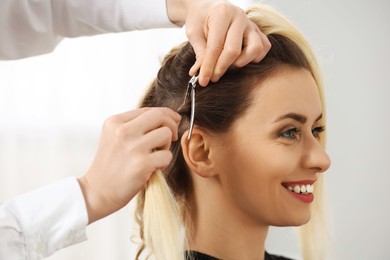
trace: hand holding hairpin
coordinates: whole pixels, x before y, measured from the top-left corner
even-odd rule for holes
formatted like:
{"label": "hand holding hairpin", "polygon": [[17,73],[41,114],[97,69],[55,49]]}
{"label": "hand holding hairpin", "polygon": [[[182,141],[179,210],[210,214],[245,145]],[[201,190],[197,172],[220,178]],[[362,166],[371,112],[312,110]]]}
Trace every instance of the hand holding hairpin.
{"label": "hand holding hairpin", "polygon": [[189,132],[187,137],[187,141],[190,140],[194,124],[195,106],[195,87],[197,86],[198,82],[198,75],[194,75],[190,80],[188,84],[187,89],[185,96],[184,102],[183,105],[187,100],[190,95],[191,97],[191,108],[190,125]]}

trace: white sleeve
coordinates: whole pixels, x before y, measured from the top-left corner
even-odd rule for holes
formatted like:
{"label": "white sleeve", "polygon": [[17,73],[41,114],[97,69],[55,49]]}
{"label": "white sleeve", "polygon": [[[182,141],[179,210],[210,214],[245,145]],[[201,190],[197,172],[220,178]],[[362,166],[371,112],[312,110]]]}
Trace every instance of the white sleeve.
{"label": "white sleeve", "polygon": [[65,37],[71,37],[84,36],[112,32],[120,32],[153,28],[176,27],[169,19],[167,15],[167,9],[165,0],[33,0],[0,0],[0,59],[16,59],[51,52],[60,41]]}
{"label": "white sleeve", "polygon": [[47,186],[40,189],[17,197],[0,206],[0,259],[15,260],[35,260],[44,258],[63,248],[86,240],[86,228],[88,220],[88,215],[83,196],[79,185],[76,179],[72,177]]}

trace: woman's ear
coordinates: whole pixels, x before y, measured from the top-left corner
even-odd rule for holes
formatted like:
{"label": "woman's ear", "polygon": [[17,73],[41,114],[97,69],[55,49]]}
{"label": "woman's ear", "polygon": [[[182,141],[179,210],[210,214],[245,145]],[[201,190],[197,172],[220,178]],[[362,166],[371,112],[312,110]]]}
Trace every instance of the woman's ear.
{"label": "woman's ear", "polygon": [[194,128],[191,136],[190,140],[187,140],[188,130],[183,134],[181,140],[181,144],[184,158],[191,171],[197,174],[202,177],[206,178],[214,176],[215,174],[214,164],[211,155],[211,136],[206,132],[198,128]]}

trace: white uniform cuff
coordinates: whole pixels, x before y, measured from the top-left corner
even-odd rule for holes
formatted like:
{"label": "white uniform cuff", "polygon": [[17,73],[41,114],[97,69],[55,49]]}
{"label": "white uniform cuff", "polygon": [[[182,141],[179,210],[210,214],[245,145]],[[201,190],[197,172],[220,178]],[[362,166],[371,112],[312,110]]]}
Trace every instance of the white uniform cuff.
{"label": "white uniform cuff", "polygon": [[32,192],[16,197],[13,201],[20,216],[20,226],[25,238],[27,253],[31,255],[29,259],[40,259],[48,256],[60,249],[80,242],[86,240],[86,227],[88,223],[88,214],[81,189],[76,178],[71,177]]}

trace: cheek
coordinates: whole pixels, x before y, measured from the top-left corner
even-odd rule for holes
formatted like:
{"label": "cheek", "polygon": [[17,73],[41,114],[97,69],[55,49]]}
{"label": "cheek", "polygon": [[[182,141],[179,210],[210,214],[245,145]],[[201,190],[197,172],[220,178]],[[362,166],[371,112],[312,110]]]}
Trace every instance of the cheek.
{"label": "cheek", "polygon": [[261,146],[253,146],[243,144],[230,148],[232,149],[224,149],[225,154],[225,162],[219,165],[223,165],[222,172],[226,180],[231,180],[232,183],[245,184],[239,186],[248,188],[252,186],[259,187],[263,187],[267,188],[270,184],[277,183],[279,184],[287,179],[297,167],[299,161],[296,155],[284,151],[277,146],[271,144],[269,145],[264,144]]}
{"label": "cheek", "polygon": [[296,167],[294,160],[287,160],[274,148],[263,145],[262,147],[245,145],[241,144],[221,151],[225,159],[224,162],[219,162],[220,168],[220,175],[221,183],[225,193],[228,195],[230,200],[243,210],[248,211],[260,211],[261,209],[268,208],[275,202],[275,195],[281,192],[282,187],[281,182],[285,180],[291,174],[291,170]]}
{"label": "cheek", "polygon": [[287,204],[286,206],[286,199],[285,188],[280,184],[292,177],[299,165],[299,157],[297,152],[278,144],[263,141],[261,146],[249,142],[245,142],[242,138],[240,143],[232,144],[220,150],[219,163],[219,174],[222,188],[225,195],[230,204],[242,215],[249,219],[258,223],[266,223],[272,225],[276,223],[285,223],[286,212],[290,212]]}

